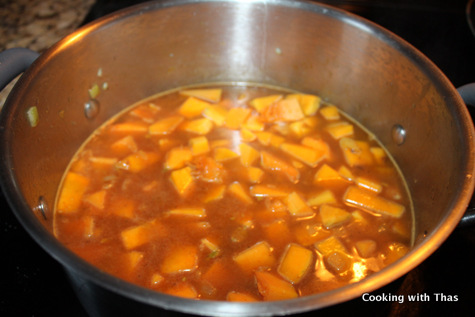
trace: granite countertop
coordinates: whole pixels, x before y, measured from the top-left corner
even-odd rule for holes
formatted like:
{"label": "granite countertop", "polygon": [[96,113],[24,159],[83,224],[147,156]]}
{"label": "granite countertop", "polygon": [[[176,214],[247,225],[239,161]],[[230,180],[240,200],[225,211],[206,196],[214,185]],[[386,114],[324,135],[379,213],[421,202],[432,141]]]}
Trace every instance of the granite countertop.
{"label": "granite countertop", "polygon": [[[20,47],[27,48],[41,53],[55,43],[67,35],[71,33],[80,25],[90,9],[96,1],[94,0],[0,0],[0,52],[10,48]],[[0,92],[0,109],[1,109],[16,80],[15,80]]]}

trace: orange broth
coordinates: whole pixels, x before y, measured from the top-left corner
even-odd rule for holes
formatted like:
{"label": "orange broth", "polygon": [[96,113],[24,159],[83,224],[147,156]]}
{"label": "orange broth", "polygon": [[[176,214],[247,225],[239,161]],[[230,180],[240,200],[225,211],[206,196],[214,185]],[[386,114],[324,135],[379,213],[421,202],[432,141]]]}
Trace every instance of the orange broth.
{"label": "orange broth", "polygon": [[197,299],[244,301],[281,300],[322,292],[358,281],[392,263],[407,252],[412,242],[412,213],[410,197],[397,166],[375,137],[335,107],[317,96],[286,91],[271,87],[244,85],[222,85],[175,90],[148,98],[129,107],[97,130],[78,151],[65,174],[59,191],[55,210],[54,229],[56,237],[75,253],[101,270],[141,286],[173,295]]}

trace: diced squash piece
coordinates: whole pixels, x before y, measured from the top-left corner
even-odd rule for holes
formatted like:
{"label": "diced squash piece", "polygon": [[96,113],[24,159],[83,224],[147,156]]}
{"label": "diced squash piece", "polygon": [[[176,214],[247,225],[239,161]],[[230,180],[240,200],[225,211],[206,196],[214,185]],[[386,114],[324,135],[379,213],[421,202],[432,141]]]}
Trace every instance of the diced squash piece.
{"label": "diced squash piece", "polygon": [[280,145],[281,150],[287,154],[301,161],[311,167],[316,167],[320,161],[324,158],[324,153],[318,151],[312,148],[306,147],[301,145],[289,143],[284,143]]}
{"label": "diced squash piece", "polygon": [[232,182],[228,187],[228,191],[241,201],[247,204],[251,204],[253,203],[253,199],[252,198],[247,192],[242,185],[238,182]]}
{"label": "diced squash piece", "polygon": [[160,151],[165,152],[172,148],[180,145],[180,141],[174,138],[163,137],[158,140],[158,144]]}
{"label": "diced squash piece", "polygon": [[409,228],[407,228],[407,225],[402,221],[396,221],[398,222],[394,223],[392,227],[391,226],[392,231],[396,233],[402,237],[404,237],[408,239],[410,239],[410,235],[411,233]]}
{"label": "diced squash piece", "polygon": [[234,107],[236,108],[231,108],[227,113],[225,121],[225,125],[227,128],[236,130],[241,128],[243,124],[251,113],[251,109],[247,108]]}
{"label": "diced squash piece", "polygon": [[257,167],[252,167],[252,166],[247,168],[247,172],[248,180],[252,183],[260,183],[262,180],[264,176],[264,171],[261,169]]}
{"label": "diced squash piece", "polygon": [[260,267],[272,267],[276,261],[272,253],[272,249],[268,243],[264,241],[261,241],[235,255],[233,259],[239,266],[243,271],[247,272],[251,272],[256,269]]}
{"label": "diced squash piece", "polygon": [[376,193],[381,193],[383,189],[383,188],[382,184],[379,183],[365,177],[357,177],[355,180],[355,182],[359,187],[372,191]]}
{"label": "diced squash piece", "polygon": [[182,124],[181,126],[184,131],[200,135],[205,135],[209,133],[213,128],[214,126],[212,121],[206,118],[199,118],[201,119],[196,119],[191,121],[187,121]]}
{"label": "diced squash piece", "polygon": [[290,132],[296,137],[300,139],[308,135],[313,131],[313,127],[307,125],[305,120],[301,120],[300,121],[296,121],[291,123],[288,125]]}
{"label": "diced squash piece", "polygon": [[347,204],[351,206],[357,207],[367,211],[386,215],[397,218],[400,218],[405,211],[405,207],[402,205],[393,201],[387,199],[367,190],[360,188],[356,186],[350,186],[346,191],[343,197],[343,201]]}
{"label": "diced squash piece", "polygon": [[314,183],[317,184],[324,182],[332,182],[336,181],[339,182],[343,182],[345,181],[335,169],[326,164],[323,164],[317,171],[315,174],[314,179]]}
{"label": "diced squash piece", "polygon": [[105,205],[105,201],[107,192],[106,190],[99,190],[84,197],[84,201],[88,203],[98,209],[103,210]]}
{"label": "diced squash piece", "polygon": [[62,188],[58,202],[57,209],[58,213],[75,213],[78,209],[80,207],[83,196],[87,189],[90,182],[89,178],[77,173],[72,172],[68,172],[63,182]]}
{"label": "diced squash piece", "polygon": [[304,246],[309,246],[317,242],[327,238],[331,236],[331,232],[322,227],[320,223],[315,223],[309,222],[311,223],[302,223],[297,226],[293,228],[293,233],[298,243]]}
{"label": "diced squash piece", "polygon": [[198,156],[194,157],[190,165],[193,169],[193,176],[198,179],[202,180],[209,183],[222,183],[223,177],[226,173],[223,165],[212,158],[208,156]]}
{"label": "diced squash piece", "polygon": [[138,118],[142,119],[145,122],[149,123],[153,122],[156,114],[160,111],[160,107],[157,105],[152,103],[148,103],[148,104],[139,105],[132,110],[130,112],[131,115]]}
{"label": "diced squash piece", "polygon": [[159,161],[160,156],[155,152],[151,152],[139,151],[129,155],[121,161],[117,162],[116,166],[117,168],[129,171],[135,173],[139,172],[145,169]]}
{"label": "diced squash piece", "polygon": [[203,274],[201,278],[204,282],[209,283],[212,287],[217,288],[228,288],[232,286],[232,279],[229,278],[229,262],[225,261],[220,258],[213,260],[211,265]]}
{"label": "diced squash piece", "polygon": [[323,226],[327,228],[332,228],[339,225],[343,224],[348,221],[352,218],[351,213],[341,208],[325,204],[321,206],[319,212],[322,222]]}
{"label": "diced squash piece", "polygon": [[282,137],[267,131],[262,131],[260,132],[256,132],[257,139],[262,145],[269,146],[273,146],[277,148],[279,148],[280,145],[285,142],[285,138]]}
{"label": "diced squash piece", "polygon": [[331,236],[321,241],[316,242],[315,244],[315,248],[323,255],[328,255],[334,252],[348,253],[347,252],[347,251],[343,244],[341,243],[339,239],[334,236]]}
{"label": "diced squash piece", "polygon": [[319,112],[325,119],[329,121],[333,120],[337,120],[341,118],[340,117],[339,111],[337,107],[333,105],[328,105],[326,106],[321,108]]}
{"label": "diced squash piece", "polygon": [[198,266],[198,249],[196,246],[188,245],[179,245],[168,251],[160,266],[160,269],[163,274],[173,274],[183,272],[190,272],[195,270]]}
{"label": "diced squash piece", "polygon": [[150,286],[154,287],[160,285],[164,279],[164,278],[161,274],[157,273],[153,273],[150,280]]}
{"label": "diced squash piece", "polygon": [[307,204],[310,206],[319,206],[325,204],[332,204],[337,202],[336,198],[332,191],[330,190],[325,190],[318,193],[311,195],[307,200]]}
{"label": "diced squash piece", "polygon": [[148,132],[148,124],[145,123],[141,121],[136,121],[138,122],[132,122],[116,123],[110,126],[109,131],[109,132],[113,133],[128,134],[126,135],[137,134],[144,134]]}
{"label": "diced squash piece", "polygon": [[183,216],[197,218],[201,218],[206,217],[206,210],[203,208],[195,207],[197,208],[193,208],[189,207],[191,208],[178,208],[170,210],[166,213],[167,215],[176,216]]}
{"label": "diced squash piece", "polygon": [[247,119],[243,125],[243,127],[250,130],[255,132],[258,131],[263,131],[265,127],[265,125],[261,120],[259,116],[251,114]]}
{"label": "diced squash piece", "polygon": [[264,169],[274,171],[279,171],[283,173],[292,183],[297,183],[300,178],[300,172],[296,168],[284,161],[278,158],[266,151],[261,151],[261,165]]}
{"label": "diced squash piece", "polygon": [[132,152],[136,152],[138,149],[138,147],[132,135],[128,135],[114,142],[111,146],[111,150],[118,154],[127,154]]}
{"label": "diced squash piece", "polygon": [[298,101],[294,99],[284,99],[276,102],[272,104],[265,108],[262,112],[262,116],[266,122],[291,122],[300,120],[304,118],[304,113],[303,113]]}
{"label": "diced squash piece", "polygon": [[394,242],[390,244],[384,252],[385,257],[384,260],[385,264],[388,265],[395,262],[408,253],[409,249],[406,245],[396,242]]}
{"label": "diced squash piece", "polygon": [[108,208],[111,212],[113,214],[117,216],[130,219],[134,217],[135,213],[135,204],[133,200],[122,198],[119,199],[115,198],[110,202],[110,206]]}
{"label": "diced squash piece", "polygon": [[204,154],[209,152],[210,150],[210,146],[208,140],[205,136],[199,136],[197,137],[191,138],[189,141],[189,145],[193,156]]}
{"label": "diced squash piece", "polygon": [[242,127],[240,131],[240,135],[241,139],[245,142],[251,142],[257,139],[257,138],[256,134],[252,131],[244,127]]}
{"label": "diced squash piece", "polygon": [[260,152],[258,151],[254,148],[246,143],[242,143],[239,145],[240,155],[240,159],[243,166],[248,167],[254,164],[260,157]]}
{"label": "diced squash piece", "polygon": [[223,162],[231,160],[239,157],[239,154],[238,154],[230,149],[222,147],[218,148],[215,148],[213,152],[213,158],[218,162]]}
{"label": "diced squash piece", "polygon": [[95,222],[95,218],[91,216],[84,216],[82,219],[83,230],[84,234],[83,236],[86,238],[90,238],[94,236],[96,227]]}
{"label": "diced squash piece", "polygon": [[145,255],[141,252],[137,251],[130,251],[125,254],[125,265],[126,271],[130,272],[135,271],[137,267],[142,260],[144,256]]}
{"label": "diced squash piece", "polygon": [[342,165],[338,170],[338,172],[342,178],[346,179],[347,181],[351,182],[355,180],[355,178],[353,174],[350,169],[349,170],[346,166]]}
{"label": "diced squash piece", "polygon": [[292,192],[287,196],[286,201],[289,213],[293,216],[301,217],[313,215],[315,213],[314,212],[311,207],[308,206],[306,202],[298,193],[294,192]]}
{"label": "diced squash piece", "polygon": [[291,94],[286,96],[286,99],[291,99],[293,98],[298,100],[301,108],[303,112],[306,116],[311,116],[315,114],[319,108],[320,106],[321,98],[317,96],[309,94]]}
{"label": "diced squash piece", "polygon": [[374,255],[376,251],[377,247],[377,243],[374,240],[368,239],[364,240],[356,241],[355,246],[357,251],[359,255],[363,258],[368,258]]}
{"label": "diced squash piece", "polygon": [[352,260],[349,255],[345,253],[337,251],[336,251],[329,254],[324,257],[324,262],[327,269],[331,272],[338,275],[342,275],[344,274],[351,269],[352,265]]}
{"label": "diced squash piece", "polygon": [[290,230],[287,222],[282,220],[277,220],[263,226],[264,233],[267,240],[271,245],[275,246],[279,246],[283,247],[293,238],[292,233]]}
{"label": "diced squash piece", "polygon": [[328,125],[325,129],[333,138],[337,140],[342,138],[345,137],[352,136],[354,132],[354,126],[351,124],[347,122],[339,122]]}
{"label": "diced squash piece", "polygon": [[210,105],[208,102],[204,101],[198,99],[193,97],[188,97],[185,101],[180,107],[177,111],[186,118],[190,119],[195,117],[200,116],[204,109]]}
{"label": "diced squash piece", "polygon": [[172,170],[182,168],[192,159],[192,154],[191,150],[187,147],[176,147],[168,151],[165,158],[164,167],[167,170]]}
{"label": "diced squash piece", "polygon": [[121,233],[121,237],[124,247],[128,250],[134,249],[143,245],[157,238],[166,236],[166,229],[158,220],[153,220],[148,222],[138,225],[124,229]]}
{"label": "diced squash piece", "polygon": [[210,141],[210,145],[212,149],[214,149],[220,147],[229,147],[230,145],[230,140],[228,139],[220,139],[216,140]]}
{"label": "diced squash piece", "polygon": [[380,147],[370,147],[370,151],[373,155],[374,158],[377,163],[378,164],[382,165],[386,163],[387,159],[388,159],[386,153],[384,149]]}
{"label": "diced squash piece", "polygon": [[256,271],[255,276],[259,292],[265,301],[273,301],[290,299],[298,297],[298,294],[292,284],[280,278],[269,272],[263,271]]}
{"label": "diced squash piece", "polygon": [[180,95],[195,97],[206,101],[215,103],[220,101],[221,99],[222,89],[218,88],[211,88],[209,89],[189,89],[180,91]]}
{"label": "diced squash piece", "polygon": [[191,168],[188,166],[181,169],[171,172],[170,179],[175,188],[180,195],[185,195],[190,188],[193,183],[193,177],[191,173]]}
{"label": "diced squash piece", "polygon": [[200,241],[200,249],[209,251],[213,256],[207,256],[210,258],[215,257],[219,254],[220,250],[219,246],[208,238],[202,238]]}
{"label": "diced squash piece", "polygon": [[282,277],[293,284],[299,283],[306,275],[310,270],[314,262],[314,256],[313,252],[306,248],[294,243],[290,243],[287,247],[280,261],[277,271]]}
{"label": "diced squash piece", "polygon": [[94,168],[97,170],[107,170],[114,166],[117,162],[118,160],[117,158],[99,157],[89,157],[89,160]]}
{"label": "diced squash piece", "polygon": [[193,299],[198,299],[198,293],[194,287],[189,283],[185,282],[181,282],[179,283],[174,285],[169,288],[167,288],[164,292],[170,295],[186,298]]}
{"label": "diced squash piece", "polygon": [[255,197],[286,197],[289,195],[289,191],[285,189],[276,187],[271,185],[264,185],[258,184],[250,187],[250,194]]}
{"label": "diced squash piece", "polygon": [[224,196],[226,185],[218,185],[218,186],[211,189],[207,191],[207,194],[203,201],[205,203],[222,199]]}
{"label": "diced squash piece", "polygon": [[255,302],[259,301],[258,299],[251,295],[246,293],[232,291],[228,293],[226,297],[226,300],[232,302]]}
{"label": "diced squash piece", "polygon": [[357,141],[351,138],[343,138],[339,140],[339,144],[344,156],[346,162],[350,167],[359,166],[371,165],[374,161],[371,153],[369,149],[370,147],[368,142],[362,141]]}
{"label": "diced squash piece", "polygon": [[184,118],[181,116],[172,116],[160,120],[149,126],[148,130],[151,135],[167,135],[171,133],[183,122]]}
{"label": "diced squash piece", "polygon": [[210,120],[215,124],[218,126],[223,126],[225,122],[228,111],[227,109],[222,107],[223,106],[215,105],[210,105],[204,109],[202,115],[206,118]]}
{"label": "diced squash piece", "polygon": [[282,99],[283,95],[268,95],[270,96],[259,97],[254,99],[250,101],[250,105],[256,109],[259,113],[262,113],[267,107],[276,102]]}
{"label": "diced squash piece", "polygon": [[331,157],[331,152],[329,146],[326,142],[319,138],[311,137],[304,137],[301,142],[303,146],[307,147],[312,148],[318,151],[322,157],[322,159],[330,159]]}

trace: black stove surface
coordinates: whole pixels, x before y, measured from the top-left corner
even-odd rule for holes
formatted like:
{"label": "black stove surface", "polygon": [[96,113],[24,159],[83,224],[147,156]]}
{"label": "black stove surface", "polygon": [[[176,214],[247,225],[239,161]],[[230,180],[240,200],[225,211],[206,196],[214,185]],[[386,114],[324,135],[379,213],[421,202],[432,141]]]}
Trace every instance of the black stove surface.
{"label": "black stove surface", "polygon": [[[472,301],[475,297],[475,235],[474,228],[458,228],[438,250],[414,270],[387,286],[370,294],[380,297],[381,301],[365,301],[361,298],[316,312],[297,315],[303,317],[319,314],[325,315],[408,316],[446,315],[465,316],[475,316],[475,309]],[[370,20],[390,30],[410,43],[422,52],[442,70],[456,87],[475,81],[475,35],[471,32],[466,16],[467,0],[411,0],[396,1],[382,0],[327,0],[322,2],[347,10]],[[83,317],[87,315],[72,290],[60,265],[38,246],[29,236],[17,221],[1,193],[0,198],[0,250],[1,254],[0,303],[0,316],[58,316]],[[128,0],[98,0],[86,18],[85,23],[118,9],[140,2]],[[404,296],[404,302],[383,300],[388,294]],[[409,295],[419,296],[417,301],[409,301]]]}

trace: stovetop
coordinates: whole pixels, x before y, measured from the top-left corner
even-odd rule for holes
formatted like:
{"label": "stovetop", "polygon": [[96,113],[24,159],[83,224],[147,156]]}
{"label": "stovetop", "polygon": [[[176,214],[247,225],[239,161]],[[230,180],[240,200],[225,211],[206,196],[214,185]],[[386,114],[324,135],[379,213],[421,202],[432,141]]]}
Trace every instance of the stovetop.
{"label": "stovetop", "polygon": [[[474,228],[457,228],[444,244],[432,255],[414,270],[387,286],[371,294],[379,297],[380,301],[365,301],[361,298],[319,311],[318,314],[397,316],[416,316],[439,315],[473,316],[475,311],[472,301],[475,297],[475,235]],[[442,70],[456,87],[475,81],[475,35],[471,32],[466,16],[467,0],[411,0],[394,1],[386,0],[329,0],[321,2],[347,10],[370,20],[388,29],[406,40],[422,52]],[[54,316],[85,317],[86,313],[73,292],[60,265],[38,246],[29,236],[17,221],[1,193],[0,198],[0,249],[1,253],[0,316]],[[98,0],[86,18],[85,23],[118,9],[140,2],[128,0]],[[389,295],[404,295],[404,303],[384,300]],[[298,315],[302,317],[316,315],[317,311]],[[415,301],[409,301],[409,295],[418,296]]]}

